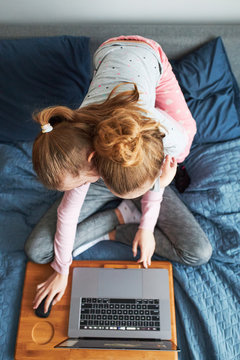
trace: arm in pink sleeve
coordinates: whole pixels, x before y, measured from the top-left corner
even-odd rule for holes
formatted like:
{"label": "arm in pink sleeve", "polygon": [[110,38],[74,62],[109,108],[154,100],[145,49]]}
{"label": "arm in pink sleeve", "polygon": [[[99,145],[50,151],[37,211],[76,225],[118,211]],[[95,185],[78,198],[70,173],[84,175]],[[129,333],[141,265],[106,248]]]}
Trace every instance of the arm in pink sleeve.
{"label": "arm in pink sleeve", "polygon": [[156,96],[155,107],[159,108],[167,112],[169,115],[183,126],[188,136],[188,142],[186,147],[183,153],[179,155],[177,161],[182,162],[189,152],[192,142],[197,130],[195,120],[194,120],[185,100],[184,96],[175,75],[172,70],[172,67],[166,55],[163,50],[159,47],[159,52],[162,64],[162,75],[159,83],[156,89]]}
{"label": "arm in pink sleeve", "polygon": [[70,190],[71,191],[66,191],[58,208],[57,213],[58,214],[57,225],[54,242],[54,248],[55,256],[54,260],[51,264],[52,268],[59,273],[64,274],[68,274],[70,266],[72,262],[72,251],[75,238],[76,229],[78,221],[79,214],[84,201],[86,195],[90,185],[89,183],[83,186]]}
{"label": "arm in pink sleeve", "polygon": [[142,213],[142,217],[140,223],[139,228],[149,230],[153,232],[159,215],[161,202],[162,200],[163,193],[165,188],[160,188],[159,191],[149,191],[145,194],[143,196],[141,200]]}

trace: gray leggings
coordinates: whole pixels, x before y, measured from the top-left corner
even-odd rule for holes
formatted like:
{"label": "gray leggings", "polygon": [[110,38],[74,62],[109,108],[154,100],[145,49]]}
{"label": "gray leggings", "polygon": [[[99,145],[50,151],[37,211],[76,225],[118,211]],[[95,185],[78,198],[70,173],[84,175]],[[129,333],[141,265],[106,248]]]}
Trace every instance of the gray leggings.
{"label": "gray leggings", "polygon": [[[154,233],[156,244],[155,254],[166,258],[170,260],[193,266],[200,265],[207,262],[210,258],[212,253],[212,249],[208,239],[194,217],[184,204],[170,187],[167,187],[164,192],[160,213]],[[95,183],[91,184],[83,205],[79,218],[73,250],[84,244],[90,242],[115,229],[116,229],[116,240],[131,246],[133,240],[138,228],[138,224],[129,224],[119,225],[117,217],[113,209],[101,211],[101,208],[111,201],[117,198],[107,189],[102,180],[100,180]],[[33,262],[40,263],[47,263],[53,260],[54,256],[54,246],[53,246],[57,220],[57,209],[61,199],[54,203],[33,230],[25,245],[25,251],[27,255]],[[140,199],[133,199],[135,204],[140,211]]]}

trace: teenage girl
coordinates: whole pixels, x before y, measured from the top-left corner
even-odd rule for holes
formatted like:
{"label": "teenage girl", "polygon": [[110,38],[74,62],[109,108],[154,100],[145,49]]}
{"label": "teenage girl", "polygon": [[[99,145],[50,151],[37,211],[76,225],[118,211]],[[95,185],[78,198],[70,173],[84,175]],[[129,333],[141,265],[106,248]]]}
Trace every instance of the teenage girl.
{"label": "teenage girl", "polygon": [[[208,240],[192,215],[171,189],[167,188],[163,196],[164,189],[172,180],[176,171],[177,162],[182,162],[188,153],[196,130],[196,126],[166,56],[160,46],[155,41],[136,36],[124,36],[106,41],[96,52],[94,58],[95,72],[88,92],[79,110],[73,110],[63,107],[47,108],[34,117],[42,125],[42,131],[33,144],[33,166],[41,182],[49,188],[65,192],[60,204],[54,204],[33,231],[26,243],[25,249],[31,260],[40,263],[50,262],[55,272],[43,283],[38,285],[34,308],[47,296],[45,311],[54,297],[54,304],[61,299],[67,284],[69,266],[72,261],[72,250],[77,251],[90,243],[109,237],[107,233],[111,232],[110,237],[128,243],[133,240],[133,254],[137,255],[137,247],[141,250],[140,261],[146,268],[150,263],[156,245],[156,253],[172,260],[191,265],[199,265],[207,261],[211,255],[211,247]],[[141,203],[123,200],[115,211],[110,210],[93,215],[112,199],[136,199],[141,196]],[[160,205],[163,197],[162,208],[159,217]]]}

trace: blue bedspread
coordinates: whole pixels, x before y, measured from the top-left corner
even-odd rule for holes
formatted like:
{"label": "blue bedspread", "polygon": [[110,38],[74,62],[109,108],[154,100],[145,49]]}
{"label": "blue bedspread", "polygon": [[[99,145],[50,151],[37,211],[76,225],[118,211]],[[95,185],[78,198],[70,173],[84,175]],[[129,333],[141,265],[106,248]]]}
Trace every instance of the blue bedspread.
{"label": "blue bedspread", "polygon": [[[213,247],[213,255],[209,263],[203,266],[195,268],[173,263],[177,322],[178,344],[181,349],[180,360],[223,360],[240,359],[240,253],[240,139],[209,145],[198,145],[193,148],[190,155],[186,161],[186,166],[191,178],[191,186],[180,196],[194,214],[209,238]],[[0,222],[1,226],[0,239],[0,359],[9,360],[13,359],[26,260],[23,250],[24,243],[34,226],[47,209],[59,195],[55,192],[47,190],[37,182],[31,164],[31,143],[6,143],[0,145]],[[78,257],[82,259],[132,259],[131,249],[127,246],[119,243],[101,242]]]}

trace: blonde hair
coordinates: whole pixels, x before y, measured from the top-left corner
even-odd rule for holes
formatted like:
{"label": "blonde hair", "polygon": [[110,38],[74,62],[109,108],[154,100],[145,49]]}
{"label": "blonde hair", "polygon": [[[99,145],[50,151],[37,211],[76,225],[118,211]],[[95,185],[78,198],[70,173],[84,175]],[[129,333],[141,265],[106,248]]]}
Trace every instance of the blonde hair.
{"label": "blonde hair", "polygon": [[125,91],[115,94],[120,84],[111,91],[104,103],[89,105],[76,110],[72,110],[66,107],[60,106],[45,109],[34,115],[34,119],[42,126],[48,123],[53,127],[53,131],[46,133],[40,133],[33,144],[33,166],[41,182],[49,188],[56,189],[60,187],[64,172],[76,176],[82,171],[88,171],[91,167],[87,160],[88,155],[93,151],[95,152],[92,163],[109,188],[119,195],[124,195],[142,186],[148,181],[154,181],[158,174],[164,158],[162,139],[164,135],[161,131],[159,123],[147,116],[147,111],[139,106],[139,93],[135,83],[133,90]]}

